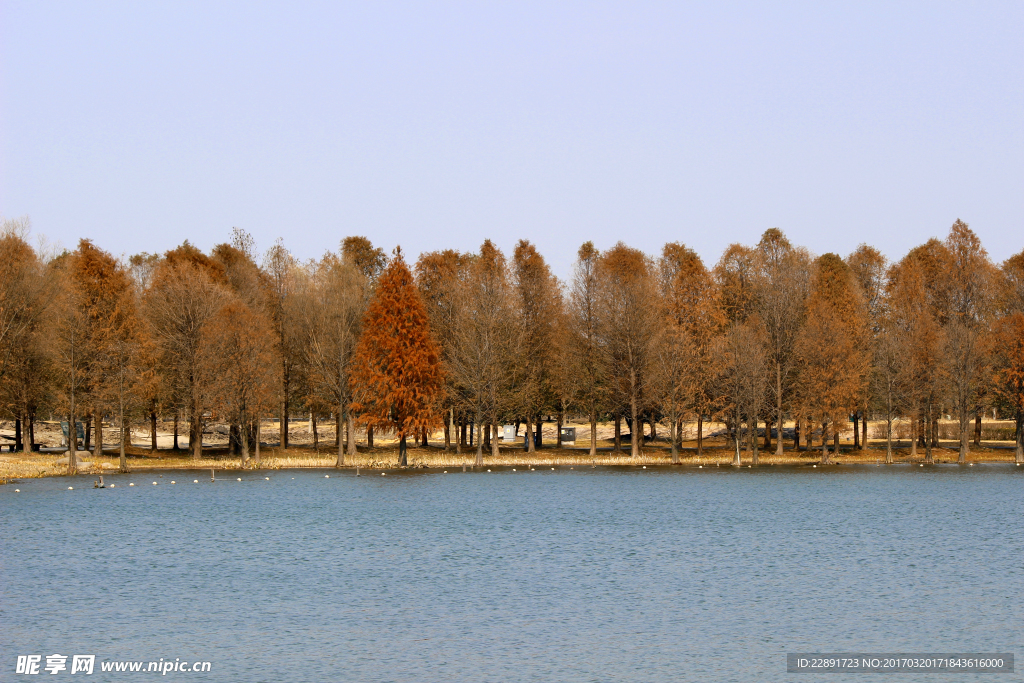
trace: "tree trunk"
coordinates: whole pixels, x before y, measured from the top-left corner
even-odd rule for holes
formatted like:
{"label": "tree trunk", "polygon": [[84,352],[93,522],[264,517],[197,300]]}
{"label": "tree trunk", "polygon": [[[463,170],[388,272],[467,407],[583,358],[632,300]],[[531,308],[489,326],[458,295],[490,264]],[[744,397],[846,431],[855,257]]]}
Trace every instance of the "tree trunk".
{"label": "tree trunk", "polygon": [[85,417],[84,424],[84,437],[83,450],[87,452],[91,450],[92,446],[92,414],[91,412]]}
{"label": "tree trunk", "polygon": [[368,426],[366,430],[367,446],[369,448],[373,448],[374,431],[372,426]]}
{"label": "tree trunk", "polygon": [[798,454],[801,450],[801,427],[803,423],[802,418],[798,417],[794,417],[794,449]]}
{"label": "tree trunk", "polygon": [[356,442],[354,417],[350,410],[346,410],[345,413],[346,425],[347,451],[349,456],[356,456],[357,452],[357,446]]}
{"label": "tree trunk", "polygon": [[976,406],[975,413],[974,443],[975,447],[980,447],[981,443],[982,423],[982,415],[980,406]]}
{"label": "tree trunk", "polygon": [[733,419],[734,436],[733,440],[734,444],[734,466],[739,467],[742,465],[741,455],[740,417],[738,407],[736,413]]}
{"label": "tree trunk", "polygon": [[[342,412],[340,406],[338,412],[337,429],[335,430],[334,441],[335,450],[338,452],[338,458],[333,465],[336,467],[345,467],[345,440],[341,436],[341,430]],[[351,431],[348,432],[348,446],[350,450],[352,446],[352,438]]]}
{"label": "tree trunk", "polygon": [[854,413],[853,418],[853,424],[854,446],[855,449],[860,450],[860,435],[859,426],[860,418],[859,413]]}
{"label": "tree trunk", "polygon": [[119,471],[123,473],[128,473],[126,457],[126,435],[129,431],[125,428],[123,399],[119,405],[119,425],[120,429],[119,460]]}
{"label": "tree trunk", "polygon": [[530,453],[536,452],[535,443],[533,433],[533,421],[529,417],[526,421],[526,451]]}
{"label": "tree trunk", "polygon": [[864,411],[861,427],[861,450],[866,450],[868,442],[868,415],[866,410]]}
{"label": "tree trunk", "polygon": [[310,422],[313,440],[314,449],[319,453],[319,448],[318,427],[316,418],[315,413],[311,413]]}
{"label": "tree trunk", "polygon": [[102,458],[102,443],[103,437],[101,412],[97,411],[94,414],[95,430],[95,437],[94,458]]}
{"label": "tree trunk", "polygon": [[475,466],[483,466],[483,448],[480,430],[482,427],[482,415],[480,410],[478,409],[476,414],[476,418],[474,426],[477,432],[476,447],[476,455]]}
{"label": "tree trunk", "polygon": [[679,450],[677,440],[677,435],[679,422],[674,414],[670,419],[670,430],[671,452],[671,460],[672,464],[679,464]]}
{"label": "tree trunk", "polygon": [[456,454],[461,454],[464,443],[464,431],[461,416],[458,423],[455,422],[454,411],[452,408],[452,421],[454,434],[454,438],[456,450]]}
{"label": "tree trunk", "polygon": [[15,441],[14,450],[17,452],[23,452],[22,425],[22,419],[20,416],[15,418]]}
{"label": "tree trunk", "polygon": [[697,420],[697,453],[698,457],[702,457],[703,449],[702,451],[703,433],[703,415],[698,413]]}
{"label": "tree trunk", "polygon": [[636,391],[634,390],[631,396],[630,406],[632,422],[631,427],[631,456],[635,458],[639,457],[640,453],[642,434],[642,426],[638,421],[638,411]]}
{"label": "tree trunk", "polygon": [[822,422],[822,447],[821,464],[829,464],[829,457],[827,433],[827,422]]}
{"label": "tree trunk", "polygon": [[400,436],[399,451],[399,463],[398,463],[400,467],[407,467],[407,438],[404,433]]}
{"label": "tree trunk", "polygon": [[484,426],[484,442],[483,446],[486,450],[491,448],[491,442],[492,424],[488,424]]}
{"label": "tree trunk", "polygon": [[74,409],[74,402],[72,398],[71,405],[71,410],[69,415],[68,442],[68,456],[69,460],[68,467],[69,474],[75,474],[77,470],[77,451],[78,445],[77,428]]}
{"label": "tree trunk", "polygon": [[558,413],[557,418],[556,431],[557,435],[556,440],[556,448],[562,448],[562,439],[563,417],[563,412],[560,410]]}
{"label": "tree trunk", "polygon": [[589,417],[590,427],[590,456],[596,457],[597,449],[596,443],[597,439],[597,417],[596,412],[592,410]]}
{"label": "tree trunk", "polygon": [[777,362],[776,365],[776,420],[777,424],[776,447],[776,456],[783,456],[783,439],[784,417],[782,401],[781,370],[781,364]]}
{"label": "tree trunk", "polygon": [[[280,443],[282,449],[287,449],[289,445],[289,417],[288,404],[287,399],[282,402],[280,426]],[[287,378],[285,381],[286,392],[287,390]]]}
{"label": "tree trunk", "polygon": [[892,424],[891,412],[887,417],[886,424],[886,464],[892,464],[893,462]]}
{"label": "tree trunk", "polygon": [[931,402],[926,404],[926,429],[925,431],[928,435],[925,440],[926,458],[925,457],[926,462],[930,464],[933,463],[933,455],[932,448],[933,448],[930,436],[932,422],[933,422]]}
{"label": "tree trunk", "polygon": [[916,409],[914,413],[911,417],[911,431],[910,435],[911,447],[910,457],[912,461],[917,456],[918,436],[918,418]]}
{"label": "tree trunk", "polygon": [[765,422],[765,432],[763,445],[763,449],[767,453],[770,451],[772,442],[772,436],[771,431],[772,421],[766,417]]}
{"label": "tree trunk", "polygon": [[967,458],[969,454],[969,436],[968,431],[969,415],[966,407],[959,408],[959,427],[960,445],[958,463],[962,465],[966,463]]}
{"label": "tree trunk", "polygon": [[445,420],[444,431],[444,448],[445,452],[449,452],[451,449],[451,434],[454,424],[454,412],[451,408],[449,411],[449,420]]}
{"label": "tree trunk", "polygon": [[1020,463],[1024,463],[1024,410],[1018,408],[1016,415],[1016,439],[1015,462]]}
{"label": "tree trunk", "polygon": [[[757,436],[758,422],[756,416],[752,421],[752,427],[750,435],[750,444],[752,460],[751,464],[755,466],[759,464],[758,435]],[[766,421],[766,428],[768,424]]]}
{"label": "tree trunk", "polygon": [[27,428],[28,434],[28,444],[29,452],[35,452],[36,448],[35,449],[36,444],[34,431],[35,413],[33,408],[28,415],[28,424]]}
{"label": "tree trunk", "polygon": [[544,423],[543,416],[538,416],[536,424],[536,429],[534,435],[535,440],[537,449],[543,449],[543,425]]}
{"label": "tree trunk", "polygon": [[614,425],[614,452],[621,452],[621,415],[617,414],[615,418]]}
{"label": "tree trunk", "polygon": [[467,421],[465,417],[461,417],[459,423],[459,444],[460,450],[456,451],[461,453],[461,448],[467,447]]}
{"label": "tree trunk", "polygon": [[255,448],[254,459],[257,464],[261,464],[261,452],[260,448],[261,434],[261,419],[258,414],[256,418],[255,441]]}
{"label": "tree trunk", "polygon": [[833,453],[838,457],[840,454],[840,437],[838,429],[833,433]]}
{"label": "tree trunk", "polygon": [[179,451],[179,444],[178,440],[179,432],[179,409],[175,409],[173,424],[173,447],[174,451]]}
{"label": "tree trunk", "polygon": [[500,455],[499,438],[499,428],[497,424],[493,424],[492,427],[493,433],[491,441],[491,454],[494,458]]}
{"label": "tree trunk", "polygon": [[248,466],[249,454],[248,431],[245,418],[245,411],[242,409],[240,416],[240,422],[238,431],[239,435],[242,468],[246,468]]}
{"label": "tree trunk", "polygon": [[151,442],[150,447],[150,451],[154,453],[157,451],[157,414],[154,407],[150,412]]}
{"label": "tree trunk", "polygon": [[202,456],[202,419],[201,410],[199,404],[198,396],[194,395],[191,408],[190,439],[190,445],[194,460],[199,461]]}

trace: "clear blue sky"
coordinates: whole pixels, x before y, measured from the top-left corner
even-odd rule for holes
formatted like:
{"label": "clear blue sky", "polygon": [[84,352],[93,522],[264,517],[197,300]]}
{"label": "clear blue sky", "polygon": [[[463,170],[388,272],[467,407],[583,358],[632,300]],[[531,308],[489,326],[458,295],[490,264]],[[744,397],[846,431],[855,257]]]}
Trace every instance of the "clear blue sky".
{"label": "clear blue sky", "polygon": [[813,251],[847,253],[864,240],[894,258],[931,236],[943,237],[956,217],[969,222],[998,261],[1024,248],[1024,10],[1022,2],[947,3],[511,2],[420,3],[10,2],[0,4],[0,214],[30,217],[35,231],[72,248],[84,236],[116,254],[166,250],[186,239],[205,249],[228,239],[232,225],[251,231],[262,250],[279,237],[300,258],[317,257],[347,234],[362,234],[389,250],[475,249],[488,236],[508,252],[519,237],[534,241],[564,277],[581,242],[591,238],[601,249],[621,240],[655,254],[667,240],[685,242],[713,264],[730,242],[754,243],[765,228],[776,226]]}

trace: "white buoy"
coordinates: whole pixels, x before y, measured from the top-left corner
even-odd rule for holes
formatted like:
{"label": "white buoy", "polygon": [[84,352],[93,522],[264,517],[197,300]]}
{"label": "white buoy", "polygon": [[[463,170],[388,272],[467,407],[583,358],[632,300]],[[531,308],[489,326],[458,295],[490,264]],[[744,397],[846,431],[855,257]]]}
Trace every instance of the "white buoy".
{"label": "white buoy", "polygon": [[171,483],[172,484],[176,484],[176,481],[172,480]]}
{"label": "white buoy", "polygon": [[550,469],[553,471],[556,469],[553,467]]}
{"label": "white buoy", "polygon": [[129,486],[134,486],[134,483],[130,483]]}
{"label": "white buoy", "polygon": [[643,469],[646,469],[646,466],[643,466]]}
{"label": "white buoy", "polygon": [[153,484],[154,485],[158,485],[158,482],[154,481]]}
{"label": "white buoy", "polygon": [[918,465],[923,468],[925,466],[922,464]]}
{"label": "white buoy", "polygon": [[812,467],[816,468],[816,465],[812,465]]}
{"label": "white buoy", "polygon": [[514,472],[516,472],[516,469],[514,468],[511,470]]}
{"label": "white buoy", "polygon": [[15,492],[19,492],[20,494],[20,489],[15,489]]}
{"label": "white buoy", "polygon": [[445,471],[443,473],[447,474],[449,472]]}
{"label": "white buoy", "polygon": [[490,468],[489,470],[488,468],[487,472],[491,472]]}
{"label": "white buoy", "polygon": [[111,488],[115,487],[115,485],[113,484],[111,484],[110,487]]}
{"label": "white buoy", "polygon": [[237,481],[242,481],[241,478],[237,478]]}
{"label": "white buoy", "polygon": [[265,477],[265,480],[269,481],[269,477]]}
{"label": "white buoy", "polygon": [[194,483],[198,483],[198,480],[194,480]]}
{"label": "white buoy", "polygon": [[381,475],[382,476],[386,476],[386,473],[382,472]]}
{"label": "white buoy", "polygon": [[325,478],[329,478],[329,475],[325,475]]}
{"label": "white buoy", "polygon": [[73,487],[70,487],[69,485],[68,490],[73,490]]}

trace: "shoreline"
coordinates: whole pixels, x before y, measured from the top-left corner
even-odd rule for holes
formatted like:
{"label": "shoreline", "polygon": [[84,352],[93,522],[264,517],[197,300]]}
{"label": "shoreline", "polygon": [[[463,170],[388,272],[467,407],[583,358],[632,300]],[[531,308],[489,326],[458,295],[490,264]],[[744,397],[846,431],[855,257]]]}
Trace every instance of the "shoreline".
{"label": "shoreline", "polygon": [[[305,448],[264,448],[258,465],[252,458],[244,468],[239,456],[228,455],[226,449],[204,449],[204,457],[196,462],[187,451],[151,451],[132,448],[127,457],[129,472],[168,470],[206,471],[211,469],[229,471],[307,469],[351,469],[413,471],[441,469],[474,470],[475,451],[466,450],[461,454],[438,447],[408,447],[408,467],[398,467],[398,451],[393,445],[362,449],[354,456],[345,455],[345,464],[338,468],[336,451]],[[680,451],[678,463],[672,463],[667,446],[645,446],[636,459],[625,449],[621,452],[600,449],[596,456],[590,456],[588,448],[564,448],[548,447],[529,453],[517,448],[503,449],[497,457],[485,450],[482,468],[579,467],[636,467],[651,466],[665,468],[735,467],[733,449],[721,446],[707,447],[699,458],[690,448]],[[849,445],[838,454],[830,454],[830,463],[822,465],[819,450],[760,454],[758,465],[753,465],[750,452],[741,453],[741,468],[776,466],[801,466],[825,468],[843,465],[885,465],[885,450],[874,448],[860,451]],[[0,485],[23,479],[68,476],[66,455],[47,453],[0,453]],[[91,452],[79,451],[79,466],[76,475],[119,474],[119,456],[115,452],[96,459]],[[966,465],[1002,463],[1015,464],[1013,447],[972,447]],[[894,452],[893,465],[926,465],[923,448],[911,459],[909,448]],[[933,448],[934,464],[958,464],[958,449]]]}

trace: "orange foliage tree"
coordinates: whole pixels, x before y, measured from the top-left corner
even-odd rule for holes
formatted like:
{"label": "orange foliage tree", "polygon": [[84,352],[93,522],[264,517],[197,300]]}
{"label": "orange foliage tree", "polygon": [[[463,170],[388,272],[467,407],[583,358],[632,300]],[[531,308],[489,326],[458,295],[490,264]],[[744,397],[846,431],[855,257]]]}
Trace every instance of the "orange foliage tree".
{"label": "orange foliage tree", "polygon": [[351,380],[354,398],[351,409],[360,414],[358,421],[368,427],[397,434],[400,443],[399,466],[407,465],[406,440],[408,435],[434,429],[441,425],[440,401],[444,386],[444,378],[438,349],[431,336],[426,310],[412,276],[399,250],[381,276],[364,320],[364,331],[356,348],[354,367]]}
{"label": "orange foliage tree", "polygon": [[838,451],[838,435],[849,414],[861,404],[869,363],[866,341],[868,337],[865,307],[862,294],[850,269],[840,257],[834,254],[825,254],[817,260],[807,304],[807,318],[797,342],[797,354],[801,367],[801,385],[804,392],[803,404],[823,425],[822,463],[829,462],[827,436],[830,429]]}
{"label": "orange foliage tree", "polygon": [[1013,411],[1015,416],[1016,440],[1015,459],[1017,463],[1024,462],[1024,313],[1017,311],[999,320],[994,328],[993,360],[994,378],[993,387],[997,397]]}
{"label": "orange foliage tree", "polygon": [[275,403],[279,368],[274,346],[261,331],[269,328],[270,322],[265,316],[235,299],[227,302],[203,328],[200,346],[200,373],[203,379],[204,400],[223,418],[240,427],[239,432],[243,467],[248,465],[249,451],[249,435],[255,431],[257,441],[256,466],[260,464],[258,443],[259,429],[254,430],[263,413],[272,410]]}

